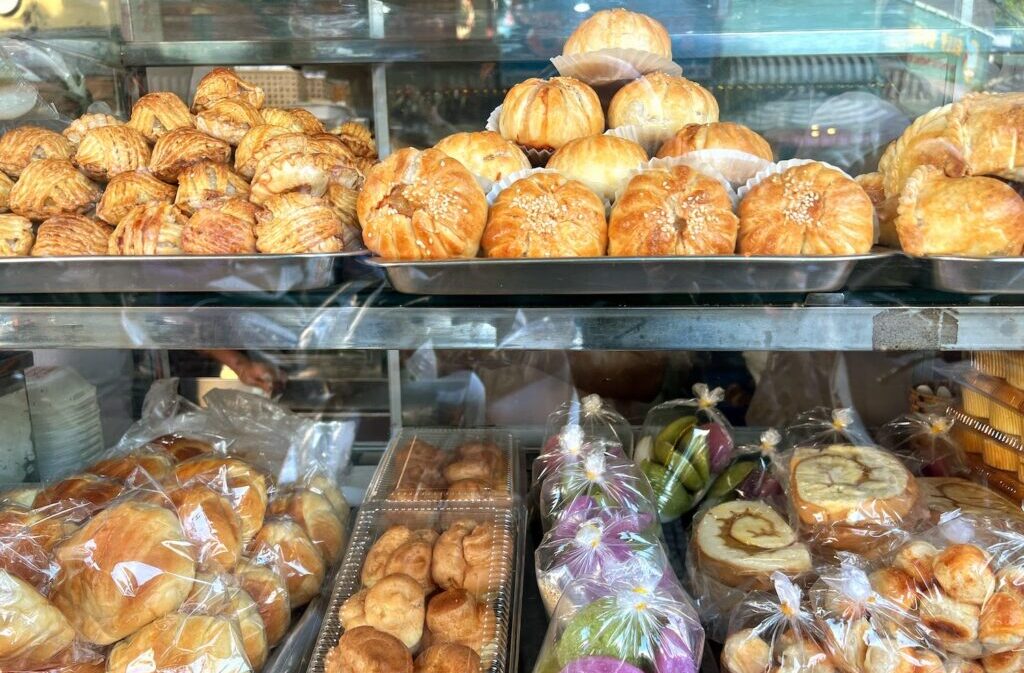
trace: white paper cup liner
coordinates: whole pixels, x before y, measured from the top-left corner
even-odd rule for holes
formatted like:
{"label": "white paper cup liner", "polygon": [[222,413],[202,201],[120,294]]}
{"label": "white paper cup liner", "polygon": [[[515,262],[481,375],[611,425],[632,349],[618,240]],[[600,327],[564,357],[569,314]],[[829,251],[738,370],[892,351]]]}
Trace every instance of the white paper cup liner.
{"label": "white paper cup liner", "polygon": [[494,185],[494,181],[486,177],[474,174],[473,175],[477,182],[486,195]]}
{"label": "white paper cup liner", "polygon": [[544,173],[559,173],[555,170],[546,168],[533,168],[517,171],[505,176],[500,180],[493,183],[486,196],[489,206],[492,206],[500,193],[519,180],[535,174]]}
{"label": "white paper cup liner", "polygon": [[618,82],[625,83],[652,72],[660,72],[674,76],[682,76],[682,68],[671,59],[650,52],[634,49],[625,49],[613,48],[578,54],[556,56],[550,60],[561,75],[578,79],[592,86],[600,86]]}
{"label": "white paper cup liner", "polygon": [[613,128],[606,131],[605,135],[615,136],[630,140],[640,145],[650,157],[654,157],[665,141],[672,137],[678,129],[678,125],[666,123],[643,125],[630,125]]}
{"label": "white paper cup liner", "polygon": [[619,200],[633,177],[646,171],[671,168],[677,166],[684,165],[718,181],[725,189],[735,210],[739,200],[735,191],[729,181],[711,165],[691,156],[659,158],[652,159],[642,166],[632,171],[615,195],[615,202]]}
{"label": "white paper cup liner", "polygon": [[749,180],[760,172],[772,166],[772,162],[752,154],[738,150],[728,149],[704,149],[690,152],[683,156],[691,156],[712,166],[728,180],[736,190],[745,185]]}
{"label": "white paper cup liner", "polygon": [[[552,149],[545,149],[541,150],[524,146],[517,143],[517,145],[524,153],[534,167],[544,167],[554,152]],[[485,126],[485,130],[492,131],[500,134],[500,119],[501,111],[503,106],[499,105],[490,113]]]}

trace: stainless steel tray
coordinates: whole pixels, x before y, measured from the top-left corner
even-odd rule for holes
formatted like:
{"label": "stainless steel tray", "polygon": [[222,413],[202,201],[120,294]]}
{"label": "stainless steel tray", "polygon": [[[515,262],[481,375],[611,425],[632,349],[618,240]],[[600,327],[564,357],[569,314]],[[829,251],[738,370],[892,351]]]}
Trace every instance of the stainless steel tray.
{"label": "stainless steel tray", "polygon": [[414,527],[431,527],[439,531],[455,520],[470,518],[482,522],[488,521],[508,533],[509,549],[497,549],[492,552],[492,588],[486,601],[494,609],[496,617],[496,646],[493,659],[489,664],[483,663],[481,673],[508,673],[516,669],[518,658],[522,581],[525,562],[525,515],[520,507],[508,507],[446,503],[438,507],[437,503],[377,503],[363,506],[360,510],[343,564],[338,573],[307,673],[325,673],[324,661],[327,654],[337,643],[343,631],[339,617],[339,610],[343,603],[361,587],[360,576],[365,558],[374,542],[388,526],[400,524]]}
{"label": "stainless steel tray", "polygon": [[397,261],[369,259],[368,264],[381,267],[393,287],[399,292],[429,295],[506,295],[529,294],[551,295],[606,294],[798,293],[835,291],[843,287],[856,265],[892,256],[893,251],[880,251],[862,255],[751,257],[740,256],[612,257],[530,259],[466,259],[427,261]]}
{"label": "stainless steel tray", "polygon": [[277,292],[328,288],[343,277],[365,272],[365,265],[356,264],[356,259],[368,254],[363,251],[329,254],[201,256],[195,255],[166,256],[26,257],[0,259],[0,293],[155,292]]}
{"label": "stainless steel tray", "polygon": [[422,427],[405,427],[392,437],[368,488],[365,502],[391,501],[402,502],[420,502],[445,500],[445,489],[397,489],[404,468],[396,459],[396,453],[411,440],[418,439],[436,446],[446,455],[445,465],[458,446],[469,441],[485,441],[494,443],[502,448],[507,464],[505,493],[493,492],[491,500],[482,502],[509,503],[518,499],[520,491],[520,455],[514,435],[507,431],[485,428],[458,429]]}
{"label": "stainless steel tray", "polygon": [[969,294],[1024,294],[1024,257],[972,258],[948,256],[921,257],[932,268],[929,278],[932,289]]}

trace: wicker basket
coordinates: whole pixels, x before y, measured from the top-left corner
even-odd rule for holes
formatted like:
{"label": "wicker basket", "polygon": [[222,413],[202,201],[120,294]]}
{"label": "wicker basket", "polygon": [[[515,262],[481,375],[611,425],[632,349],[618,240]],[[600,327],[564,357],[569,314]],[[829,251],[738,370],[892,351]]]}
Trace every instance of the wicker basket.
{"label": "wicker basket", "polygon": [[238,75],[244,79],[262,88],[266,94],[265,105],[269,107],[280,107],[291,106],[301,101],[308,100],[308,95],[306,79],[300,70],[286,66],[275,66],[273,67],[245,68],[236,68]]}

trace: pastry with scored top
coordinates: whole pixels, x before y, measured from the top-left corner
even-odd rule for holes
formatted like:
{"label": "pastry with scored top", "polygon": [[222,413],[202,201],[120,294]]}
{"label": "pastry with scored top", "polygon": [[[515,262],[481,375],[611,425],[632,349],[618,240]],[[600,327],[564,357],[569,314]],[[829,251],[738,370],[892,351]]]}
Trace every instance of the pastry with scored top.
{"label": "pastry with scored top", "polygon": [[10,192],[14,185],[14,181],[4,173],[0,171],[0,214],[9,211],[9,198]]}
{"label": "pastry with scored top", "polygon": [[67,138],[51,130],[34,126],[21,126],[6,132],[0,138],[0,170],[13,178],[18,178],[30,163],[45,159],[68,159],[72,156],[73,148]]}
{"label": "pastry with scored top", "polygon": [[282,157],[294,154],[326,154],[338,160],[338,163],[355,166],[355,157],[345,144],[337,137],[327,134],[312,136],[294,131],[279,135],[272,135],[261,142],[258,147],[254,148],[252,157],[246,162],[245,167],[252,166],[253,176],[264,172]]}
{"label": "pastry with scored top", "polygon": [[248,180],[252,179],[257,163],[257,153],[271,138],[292,133],[289,129],[264,123],[249,130],[242,138],[235,149],[234,158],[234,166],[237,173]]}
{"label": "pastry with scored top", "polygon": [[145,205],[136,206],[123,217],[111,235],[108,246],[108,253],[112,255],[173,255],[182,254],[181,243],[182,232],[187,221],[186,217],[176,206],[165,203],[153,203]]}
{"label": "pastry with scored top", "polygon": [[531,78],[517,84],[507,93],[502,104],[499,119],[499,132],[505,138],[522,146],[538,150],[556,150],[574,139],[602,133],[604,129],[604,116],[598,95],[586,84],[571,77],[554,77],[547,80]]}
{"label": "pastry with scored top", "polygon": [[261,112],[264,123],[286,128],[290,131],[305,133],[311,135],[326,133],[322,122],[315,115],[303,108],[264,108]]}
{"label": "pastry with scored top", "polygon": [[33,587],[23,580],[0,568],[0,624],[4,625],[0,633],[0,668],[6,671],[33,670],[53,665],[57,657],[71,646],[75,638],[75,631],[61,612],[52,605]]}
{"label": "pastry with scored top", "polygon": [[879,160],[878,169],[882,174],[884,190],[887,197],[900,197],[905,183],[919,166],[932,166],[952,177],[967,175],[967,165],[962,139],[951,119],[952,103],[931,110],[913,121],[900,136],[889,144]]}
{"label": "pastry with scored top", "polygon": [[146,140],[139,132],[128,126],[120,125],[114,126],[108,125],[95,128],[84,134],[72,159],[73,163],[90,178],[100,181],[106,181],[122,173],[146,167],[150,159],[150,149]]}
{"label": "pastry with scored top", "polygon": [[672,58],[672,45],[667,31],[661,23],[647,15],[620,8],[598,11],[586,19],[577,27],[566,41],[563,48],[563,55],[580,54],[607,49],[628,49],[644,51],[668,58]]}
{"label": "pastry with scored top", "polygon": [[208,203],[190,217],[182,233],[181,247],[184,252],[190,254],[224,255],[229,254],[252,254],[257,252],[255,229],[257,207],[247,201],[235,197]]}
{"label": "pastry with scored top", "polygon": [[358,233],[345,227],[339,218],[323,199],[299,192],[291,192],[270,197],[263,205],[264,209],[257,214],[257,247],[260,252],[282,254],[339,252],[355,244]]}
{"label": "pastry with scored top", "polygon": [[178,187],[174,203],[188,216],[202,208],[208,203],[219,199],[235,197],[243,199],[248,198],[250,187],[248,182],[234,172],[228,165],[204,160],[191,165],[178,174]]}
{"label": "pastry with scored top", "polygon": [[70,142],[73,148],[77,148],[85,134],[91,130],[97,128],[104,126],[119,126],[125,123],[111,115],[103,113],[87,113],[72,121],[67,128],[62,131],[62,135]]}
{"label": "pastry with scored top", "polygon": [[1004,93],[969,93],[951,106],[948,123],[963,149],[968,175],[991,175],[1014,181],[1024,181],[1024,138],[1021,133],[1024,123],[1024,92]]}
{"label": "pastry with scored top", "polygon": [[732,254],[735,248],[738,220],[732,209],[732,202],[726,189],[720,182],[688,166],[680,166],[646,170],[633,177],[613,208],[609,225],[609,256],[639,256]]}
{"label": "pastry with scored top", "polygon": [[662,145],[657,154],[659,158],[681,156],[693,151],[716,149],[738,150],[758,157],[767,161],[774,161],[773,153],[769,143],[761,136],[747,127],[733,122],[714,121],[709,123],[698,123],[688,124],[679,129],[676,134]]}
{"label": "pastry with scored top", "polygon": [[25,169],[11,190],[9,198],[9,208],[14,213],[35,220],[43,220],[53,216],[84,213],[94,205],[100,196],[100,188],[81,173],[66,159],[42,159],[31,163]]}
{"label": "pastry with scored top", "polygon": [[350,161],[329,154],[317,152],[294,152],[274,157],[272,161],[261,161],[258,165],[251,183],[250,200],[257,205],[262,205],[271,197],[293,192],[297,192],[317,197],[324,196],[330,183],[337,182],[356,186],[362,182],[362,176]]}
{"label": "pastry with scored top", "polygon": [[236,98],[231,98],[218,101],[196,115],[196,125],[197,129],[211,136],[224,141],[233,146],[238,144],[249,130],[264,123],[261,112],[244,100]]}
{"label": "pastry with scored top", "polygon": [[136,206],[159,202],[169,204],[175,199],[176,187],[163,182],[146,171],[132,171],[119,174],[108,183],[96,209],[97,216],[115,227],[127,213]]}
{"label": "pastry with scored top", "polygon": [[178,174],[189,166],[204,160],[212,161],[216,163],[227,163],[231,155],[231,146],[227,143],[190,127],[186,127],[171,131],[161,136],[155,143],[150,160],[149,169],[158,178],[166,182],[177,182]]}
{"label": "pastry with scored top", "polygon": [[377,149],[371,132],[365,125],[352,121],[348,121],[331,130],[330,133],[337,136],[357,157],[375,161],[377,157]]}
{"label": "pastry with scored top", "polygon": [[265,94],[261,87],[255,85],[245,81],[236,74],[234,70],[222,67],[216,67],[203,77],[198,84],[192,104],[192,111],[198,113],[211,107],[219,101],[227,99],[241,99],[257,109],[262,108],[265,98]]}
{"label": "pastry with scored top", "polygon": [[88,217],[77,215],[65,215],[49,218],[40,224],[36,233],[36,240],[31,252],[35,257],[104,255],[108,254],[108,242],[113,230],[109,225]]}
{"label": "pastry with scored top", "polygon": [[611,100],[608,110],[608,127],[613,128],[631,125],[657,125],[676,130],[690,124],[703,124],[719,121],[719,106],[713,94],[699,84],[683,77],[654,72],[646,74],[622,87]]}
{"label": "pastry with scored top", "polygon": [[171,92],[155,92],[144,95],[133,105],[130,120],[127,124],[138,131],[150,142],[154,143],[165,134],[180,128],[191,128],[195,126],[195,120],[182,100],[175,94]]}
{"label": "pastry with scored top", "polygon": [[613,201],[618,190],[623,187],[630,174],[641,167],[648,159],[646,152],[635,142],[619,137],[607,135],[595,135],[570,141],[554,153],[547,163],[546,167],[557,171],[567,178],[581,182],[600,197],[609,202]]}
{"label": "pastry with scored top", "polygon": [[505,139],[499,133],[492,131],[454,133],[444,138],[433,147],[457,160],[473,174],[491,181],[496,182],[507,176],[531,167],[529,160],[519,147]]}
{"label": "pastry with scored top", "polygon": [[181,610],[185,614],[199,614],[229,618],[236,622],[241,638],[246,657],[254,671],[259,671],[265,663],[268,653],[265,627],[254,600],[248,592],[241,588],[235,580],[227,575],[204,572],[198,572],[192,589]]}
{"label": "pastry with scored top", "polygon": [[6,257],[11,256],[25,256],[30,254],[34,244],[34,236],[32,223],[28,218],[12,214],[2,214],[0,218],[0,256]]}
{"label": "pastry with scored top", "polygon": [[482,189],[474,177],[462,164],[436,149],[417,150],[406,147],[370,169],[357,202],[357,212],[366,247],[379,256],[392,259],[440,259],[476,256],[487,220],[487,201]]}
{"label": "pastry with scored top", "polygon": [[600,198],[579,181],[569,179],[557,173],[536,173],[516,181],[500,193],[491,210],[481,243],[485,257],[591,257],[604,255],[607,247],[607,225],[604,205]]}

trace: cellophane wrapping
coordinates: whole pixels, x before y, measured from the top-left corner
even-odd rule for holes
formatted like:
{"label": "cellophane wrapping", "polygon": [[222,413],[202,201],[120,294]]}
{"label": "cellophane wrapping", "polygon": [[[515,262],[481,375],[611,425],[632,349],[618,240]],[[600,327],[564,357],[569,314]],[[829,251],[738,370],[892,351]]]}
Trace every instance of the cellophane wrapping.
{"label": "cellophane wrapping", "polygon": [[660,519],[664,522],[673,521],[696,506],[717,477],[730,463],[734,446],[731,426],[714,406],[724,398],[724,392],[720,388],[710,389],[704,384],[697,384],[693,387],[695,398],[674,400],[657,405],[648,412],[636,450],[635,460],[650,482],[655,496]]}
{"label": "cellophane wrapping", "polygon": [[781,440],[781,434],[772,427],[761,433],[757,444],[738,446],[733,453],[731,460],[712,483],[702,501],[702,507],[709,507],[732,500],[764,500],[776,505],[784,505],[779,501],[783,496],[781,481],[776,474],[776,458]]}
{"label": "cellophane wrapping", "polygon": [[554,445],[563,429],[568,426],[578,426],[582,432],[583,441],[606,440],[619,444],[627,457],[632,457],[634,445],[632,428],[629,421],[598,395],[591,394],[579,399],[574,399],[563,404],[549,415],[546,424],[544,450]]}
{"label": "cellophane wrapping", "polygon": [[879,429],[879,442],[901,458],[906,465],[918,476],[941,477],[963,476],[969,473],[964,457],[964,453],[953,435],[955,420],[949,416],[929,413],[909,413],[891,420]]}
{"label": "cellophane wrapping", "polygon": [[845,407],[841,408],[815,407],[798,414],[784,430],[784,442],[787,447],[802,446],[823,446],[846,443],[857,444],[872,444],[873,439],[854,409]]}
{"label": "cellophane wrapping", "polygon": [[582,428],[577,424],[570,424],[563,427],[556,436],[546,441],[543,450],[534,461],[532,472],[533,488],[538,487],[550,475],[555,473],[566,465],[579,462],[585,454],[602,452],[610,456],[622,459],[626,458],[622,445],[616,441],[602,438],[589,440]]}

